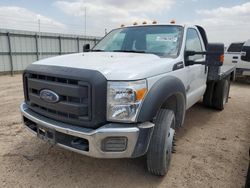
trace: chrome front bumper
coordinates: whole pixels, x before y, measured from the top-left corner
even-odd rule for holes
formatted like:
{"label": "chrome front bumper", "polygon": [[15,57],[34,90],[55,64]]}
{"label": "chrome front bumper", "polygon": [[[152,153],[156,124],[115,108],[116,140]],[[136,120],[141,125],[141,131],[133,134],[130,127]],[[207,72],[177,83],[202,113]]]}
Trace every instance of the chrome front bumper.
{"label": "chrome front bumper", "polygon": [[[70,150],[89,156],[99,158],[125,158],[138,157],[145,154],[147,151],[150,141],[154,126],[154,124],[147,122],[139,124],[130,124],[110,123],[103,126],[97,129],[91,129],[67,124],[50,119],[40,115],[34,112],[28,108],[27,104],[23,103],[20,106],[21,113],[23,117],[25,127],[33,133],[33,134],[38,135],[37,131],[28,126],[27,121],[32,122],[34,126],[41,127],[45,129],[53,131],[55,134],[55,140],[54,144],[58,145],[66,149]],[[126,148],[122,151],[103,151],[102,146],[104,140],[110,138],[126,138]],[[57,140],[57,134],[66,136],[73,137],[81,138],[87,141],[88,145],[88,150],[83,150],[64,143],[63,139]]]}

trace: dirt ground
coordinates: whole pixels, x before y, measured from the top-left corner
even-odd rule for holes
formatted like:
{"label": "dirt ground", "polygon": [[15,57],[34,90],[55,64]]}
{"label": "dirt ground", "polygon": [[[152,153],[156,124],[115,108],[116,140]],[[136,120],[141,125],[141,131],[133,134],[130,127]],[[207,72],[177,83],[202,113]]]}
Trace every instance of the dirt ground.
{"label": "dirt ground", "polygon": [[114,188],[131,187],[162,187],[166,188],[171,187],[188,187],[192,188],[219,187],[232,188],[243,187],[245,180],[248,163],[248,152],[250,144],[250,84],[234,83],[231,88],[230,99],[224,111],[220,112],[205,108],[200,104],[194,105],[187,113],[184,128],[177,131],[177,151],[173,156],[170,170],[166,176],[161,178],[150,175],[146,172],[145,158],[131,159],[123,159],[109,160],[89,158],[48,144],[31,135],[22,125],[19,110],[19,105],[23,98],[21,76],[17,75],[13,77],[7,76],[0,76],[0,96],[2,101],[0,107],[0,187],[110,187]]}

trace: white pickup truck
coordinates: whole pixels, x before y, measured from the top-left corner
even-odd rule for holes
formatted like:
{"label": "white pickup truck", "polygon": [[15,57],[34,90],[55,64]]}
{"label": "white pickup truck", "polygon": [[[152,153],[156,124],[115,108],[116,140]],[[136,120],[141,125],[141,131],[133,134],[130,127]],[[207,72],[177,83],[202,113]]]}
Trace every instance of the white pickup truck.
{"label": "white pickup truck", "polygon": [[230,82],[230,78],[234,71],[234,66],[222,66],[224,51],[224,44],[209,44],[204,29],[199,26],[193,26],[170,24],[152,24],[123,27],[115,29],[105,36],[94,48],[90,49],[90,45],[85,45],[83,53],[60,56],[39,61],[32,64],[23,72],[23,79],[25,100],[20,107],[25,127],[38,137],[51,143],[88,156],[99,158],[133,158],[146,155],[148,170],[155,175],[166,175],[170,162],[175,130],[183,125],[186,110],[202,99],[205,106],[222,110],[228,98]]}
{"label": "white pickup truck", "polygon": [[230,44],[225,53],[225,57],[224,62],[225,65],[235,65],[236,67],[236,76],[239,77],[244,77],[248,79],[250,82],[250,40],[249,40],[245,42],[235,42]]}

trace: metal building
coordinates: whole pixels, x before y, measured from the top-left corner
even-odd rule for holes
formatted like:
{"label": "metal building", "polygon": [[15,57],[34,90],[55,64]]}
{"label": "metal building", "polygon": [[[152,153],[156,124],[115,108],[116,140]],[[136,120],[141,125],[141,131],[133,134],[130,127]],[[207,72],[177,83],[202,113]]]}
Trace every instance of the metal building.
{"label": "metal building", "polygon": [[62,34],[48,33],[39,33],[26,31],[12,30],[0,29],[0,74],[7,73],[12,73],[21,71],[25,69],[27,65],[40,59],[46,58],[59,55],[73,53],[82,52],[84,44],[88,43],[92,46],[97,43],[100,37],[87,37],[75,35]]}

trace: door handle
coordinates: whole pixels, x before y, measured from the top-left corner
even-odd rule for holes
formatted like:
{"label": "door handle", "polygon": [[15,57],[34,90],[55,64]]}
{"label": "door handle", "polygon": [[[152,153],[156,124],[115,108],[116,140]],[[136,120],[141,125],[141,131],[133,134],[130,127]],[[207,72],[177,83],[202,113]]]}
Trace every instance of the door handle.
{"label": "door handle", "polygon": [[240,57],[236,56],[233,56],[233,59],[238,59]]}

